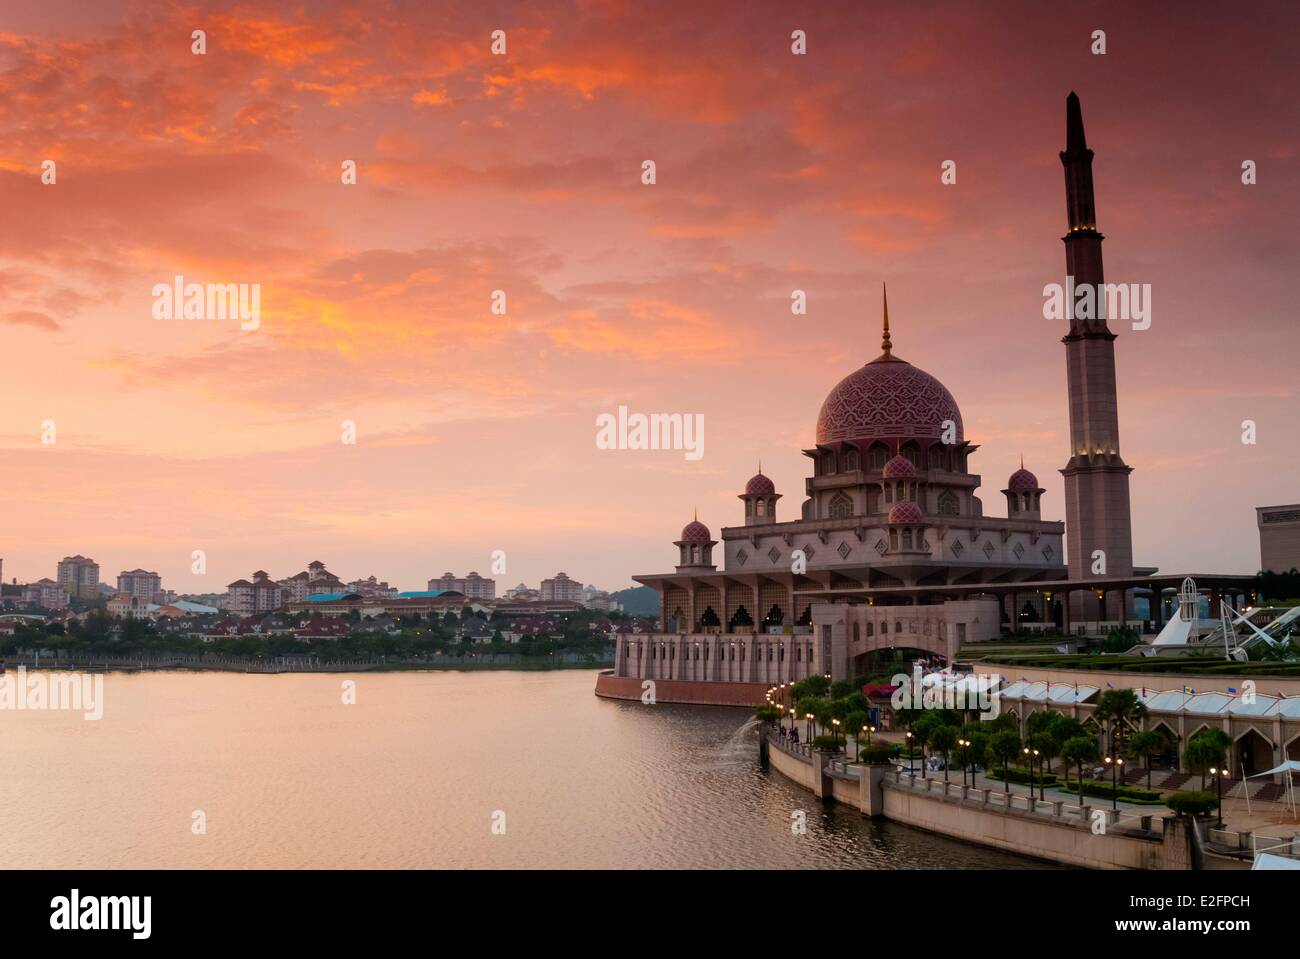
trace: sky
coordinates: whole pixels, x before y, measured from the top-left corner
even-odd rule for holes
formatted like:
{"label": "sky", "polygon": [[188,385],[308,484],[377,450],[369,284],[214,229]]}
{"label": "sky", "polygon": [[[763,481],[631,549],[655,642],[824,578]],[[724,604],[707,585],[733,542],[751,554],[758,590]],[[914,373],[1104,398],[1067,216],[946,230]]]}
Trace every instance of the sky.
{"label": "sky", "polygon": [[[1254,506],[1300,502],[1295,226],[1300,217],[1296,4],[1088,3],[1064,10],[1035,2],[814,4],[779,2],[149,3],[4,0],[0,8],[0,549],[6,580],[52,576],[62,555],[94,556],[104,579],[143,566],[179,592],[212,592],[260,568],[281,579],[320,559],[345,580],[372,575],[408,590],[445,571],[490,573],[492,551],[505,551],[501,588],[561,571],[609,590],[675,565],[673,541],[695,512],[714,531],[744,522],[739,493],[760,462],[783,496],[777,518],[797,518],[819,405],[838,380],[879,353],[880,284],[888,282],[894,352],[942,380],[960,404],[987,515],[1006,514],[1000,491],[1022,457],[1045,487],[1044,518],[1062,519],[1068,438],[1062,322],[1043,319],[1043,285],[1063,281],[1065,96],[1082,97],[1109,282],[1152,284],[1151,328],[1116,330],[1122,448],[1132,473],[1135,562],[1173,572],[1255,572],[1260,560]],[[704,415],[704,453],[598,449],[596,417],[618,409]],[[259,284],[261,323],[154,318],[154,286],[179,274],[191,282]],[[791,315],[792,290],[807,292],[807,315]],[[806,54],[791,52],[793,30],[805,31]],[[1254,421],[1258,442],[1242,443],[1242,421]],[[506,315],[492,313],[494,290],[506,292]],[[192,53],[193,30],[205,31],[206,53]],[[1244,161],[1256,163],[1257,183],[1242,184]]]}

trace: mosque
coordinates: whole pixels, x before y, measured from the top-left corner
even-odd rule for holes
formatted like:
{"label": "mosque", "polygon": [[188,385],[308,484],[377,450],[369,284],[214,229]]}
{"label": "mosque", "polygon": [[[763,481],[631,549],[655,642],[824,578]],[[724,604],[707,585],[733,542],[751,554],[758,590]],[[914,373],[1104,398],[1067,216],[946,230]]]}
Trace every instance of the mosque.
{"label": "mosque", "polygon": [[[908,647],[950,663],[960,647],[1033,625],[1089,635],[1128,625],[1157,630],[1165,617],[1165,594],[1173,595],[1187,576],[1133,565],[1128,466],[1120,454],[1113,332],[1103,317],[1073,318],[1064,338],[1071,448],[1064,468],[1064,522],[1042,518],[1044,487],[1024,464],[1008,477],[1001,491],[1006,516],[986,515],[971,461],[979,446],[967,439],[958,402],[940,380],[895,353],[885,292],[881,354],[846,376],[829,391],[817,418],[804,499],[796,516],[782,520],[777,505],[782,496],[760,468],[742,487],[743,525],[721,528],[719,540],[697,516],[680,531],[674,572],[633,577],[661,595],[661,633],[619,637],[614,677],[770,685],[821,672],[837,679],[861,675],[871,652]],[[1065,171],[1068,224],[1065,243],[1067,270],[1077,287],[1105,285],[1092,184],[1092,152],[1086,143],[1079,99],[1072,92],[1067,100],[1066,149],[1059,154]],[[1249,592],[1250,576],[1195,575],[1213,602]]]}

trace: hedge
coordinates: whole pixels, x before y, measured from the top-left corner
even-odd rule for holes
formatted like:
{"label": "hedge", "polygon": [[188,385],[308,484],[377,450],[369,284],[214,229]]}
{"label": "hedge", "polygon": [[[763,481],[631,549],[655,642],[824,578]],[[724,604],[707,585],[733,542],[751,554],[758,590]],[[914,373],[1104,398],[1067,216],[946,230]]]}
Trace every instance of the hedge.
{"label": "hedge", "polygon": [[[1031,777],[1028,771],[1020,767],[1011,767],[1009,771],[998,768],[989,769],[986,773],[988,778],[997,780],[1008,779],[1013,783],[1024,785],[1030,784]],[[1039,773],[1035,772],[1032,777],[1033,784],[1053,788],[1057,786],[1058,778],[1055,773]]]}
{"label": "hedge", "polygon": [[1167,802],[1168,807],[1181,815],[1188,815],[1195,816],[1206,815],[1217,807],[1217,795],[1206,791],[1187,791],[1174,793],[1168,797]]}
{"label": "hedge", "polygon": [[[1118,799],[1139,804],[1160,805],[1164,804],[1164,800],[1158,791],[1138,787],[1119,785],[1115,789],[1114,794]],[[1107,799],[1112,798],[1112,784],[1105,781],[1084,779],[1084,796]],[[1066,779],[1059,784],[1059,788],[1077,796],[1079,790],[1078,781]]]}

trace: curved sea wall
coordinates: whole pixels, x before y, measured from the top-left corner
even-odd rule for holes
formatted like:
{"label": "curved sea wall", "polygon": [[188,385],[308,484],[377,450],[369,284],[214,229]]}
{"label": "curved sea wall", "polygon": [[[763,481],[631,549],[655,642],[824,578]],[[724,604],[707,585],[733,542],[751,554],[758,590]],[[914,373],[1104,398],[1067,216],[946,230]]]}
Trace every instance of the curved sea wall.
{"label": "curved sea wall", "polygon": [[699,705],[711,705],[753,708],[764,703],[770,685],[761,683],[699,681],[660,679],[646,680],[636,677],[617,677],[611,671],[599,672],[594,693],[601,697],[640,702],[645,694],[650,691],[645,684],[651,684],[654,702]]}
{"label": "curved sea wall", "polygon": [[1002,790],[966,787],[954,782],[900,775],[890,766],[850,766],[832,761],[830,755],[802,747],[790,747],[767,737],[762,747],[770,767],[824,800],[833,800],[858,809],[866,816],[876,816],[970,842],[1077,867],[1097,869],[1184,870],[1193,868],[1188,819],[1155,815],[1120,818],[1108,808],[1085,806],[1083,810],[1062,801],[1032,801],[1020,794],[1006,795]]}

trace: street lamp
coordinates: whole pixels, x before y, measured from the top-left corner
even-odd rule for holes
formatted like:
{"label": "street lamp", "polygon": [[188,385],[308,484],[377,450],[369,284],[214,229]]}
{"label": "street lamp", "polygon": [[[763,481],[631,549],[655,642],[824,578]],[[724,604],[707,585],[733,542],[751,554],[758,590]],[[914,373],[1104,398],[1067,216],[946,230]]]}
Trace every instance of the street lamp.
{"label": "street lamp", "polygon": [[805,714],[806,724],[806,739],[810,744],[812,739],[811,726],[814,716],[810,712]]}
{"label": "street lamp", "polygon": [[1122,757],[1113,757],[1109,755],[1105,757],[1105,763],[1111,767],[1112,779],[1112,808],[1117,811],[1117,776],[1119,768],[1123,765],[1124,761]]}
{"label": "street lamp", "polygon": [[962,764],[963,778],[963,786],[966,782],[967,765],[966,761],[969,757],[967,751],[970,744],[966,739],[958,738],[957,743],[962,752],[963,760]]}
{"label": "street lamp", "polygon": [[833,727],[833,743],[838,747],[839,728],[841,724],[839,718],[832,718],[831,723]]}
{"label": "street lamp", "polygon": [[1226,770],[1211,767],[1209,771],[1216,783],[1217,801],[1217,810],[1218,828],[1222,828],[1223,824],[1222,811],[1222,775]]}

